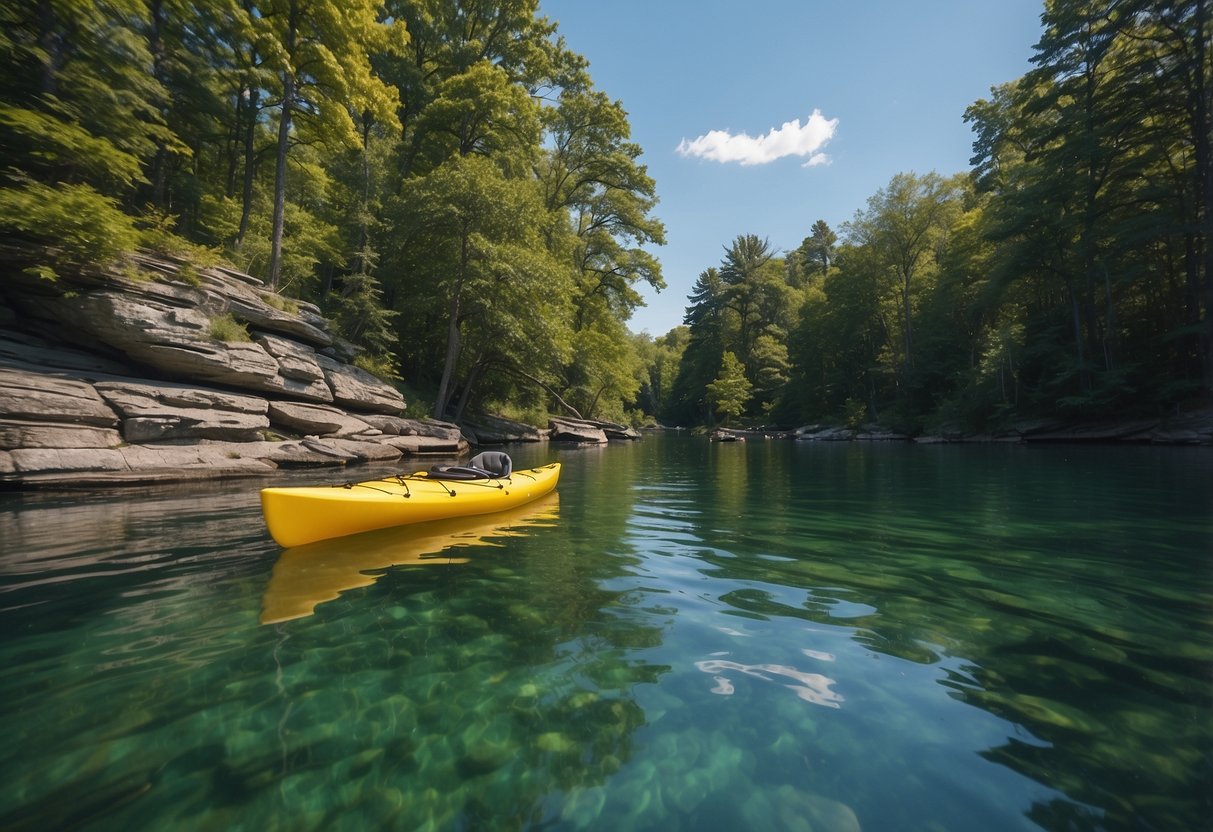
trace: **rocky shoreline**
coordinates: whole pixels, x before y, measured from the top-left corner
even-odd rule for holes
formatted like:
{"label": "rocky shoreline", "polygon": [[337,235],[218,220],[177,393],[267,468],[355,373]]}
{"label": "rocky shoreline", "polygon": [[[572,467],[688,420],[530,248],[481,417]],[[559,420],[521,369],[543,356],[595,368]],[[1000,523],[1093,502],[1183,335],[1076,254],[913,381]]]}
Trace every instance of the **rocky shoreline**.
{"label": "rocky shoreline", "polygon": [[123,272],[96,270],[47,281],[24,271],[26,252],[3,249],[4,276],[0,283],[0,488],[81,487],[272,475],[277,469],[467,455],[472,444],[548,440],[596,443],[639,436],[623,426],[579,420],[554,420],[547,431],[489,416],[467,426],[405,417],[406,401],[395,388],[352,364],[357,350],[333,336],[316,306],[279,297],[249,275],[221,267],[196,270],[182,263],[137,254]]}
{"label": "rocky shoreline", "polygon": [[[552,418],[546,430],[482,414],[460,425],[405,416],[407,404],[398,390],[355,365],[356,348],[333,336],[316,306],[280,297],[251,276],[222,266],[198,270],[180,262],[136,254],[124,270],[94,270],[46,281],[25,269],[37,263],[27,251],[0,247],[0,489],[65,488],[273,475],[278,469],[402,460],[421,468],[429,457],[459,458],[478,445],[548,441],[585,444],[637,439],[641,434],[627,426],[585,419]],[[1213,445],[1213,410],[1169,418],[1084,426],[1039,422],[989,437],[954,434],[912,438],[917,442],[1063,442],[1088,441]],[[738,438],[791,438],[808,441],[912,441],[909,437],[872,427],[857,430],[828,426],[807,426],[794,431],[728,431]]]}
{"label": "rocky shoreline", "polygon": [[862,441],[889,442],[911,442],[919,444],[983,443],[1077,443],[1180,445],[1213,445],[1213,409],[1203,409],[1166,417],[1130,419],[1121,421],[1076,423],[1044,419],[1018,422],[1003,430],[989,433],[970,433],[957,429],[916,436],[895,432],[877,425],[866,425],[856,428],[834,425],[809,425],[793,429],[716,429],[709,438],[713,441],[732,441],[762,439],[780,439],[821,442]]}
{"label": "rocky shoreline", "polygon": [[396,389],[350,363],[355,351],[332,336],[315,306],[280,299],[251,277],[222,267],[195,272],[182,264],[139,255],[124,275],[100,270],[48,282],[24,273],[11,252],[5,252],[6,273],[0,288],[0,486],[12,489],[147,483],[273,474],[279,467],[328,466],[422,455],[458,456],[468,451],[468,443],[456,425],[402,417],[407,404]]}

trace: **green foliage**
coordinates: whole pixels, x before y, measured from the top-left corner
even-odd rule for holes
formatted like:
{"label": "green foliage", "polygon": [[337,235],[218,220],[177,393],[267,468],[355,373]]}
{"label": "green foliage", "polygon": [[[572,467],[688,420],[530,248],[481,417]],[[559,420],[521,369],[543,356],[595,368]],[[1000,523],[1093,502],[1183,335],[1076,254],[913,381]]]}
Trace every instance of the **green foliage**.
{"label": "green foliage", "polygon": [[189,152],[167,127],[160,112],[167,92],[145,69],[154,62],[144,30],[148,13],[143,4],[122,0],[96,4],[69,0],[61,3],[7,3],[0,7],[0,51],[5,57],[0,74],[0,149],[29,178],[45,183],[87,183],[106,196],[122,196],[145,179],[141,165],[160,148]]}
{"label": "green foliage", "polygon": [[268,305],[280,311],[293,315],[297,315],[300,310],[298,302],[294,299],[272,292],[265,292],[260,295],[261,299]]}
{"label": "green foliage", "polygon": [[111,264],[138,246],[141,236],[133,218],[121,210],[116,199],[99,193],[87,184],[48,185],[36,182],[26,182],[14,187],[0,188],[0,226],[5,232],[45,245],[54,261],[52,268],[68,265]]}
{"label": "green foliage", "polygon": [[377,281],[366,273],[343,276],[341,290],[330,296],[330,306],[332,319],[342,337],[360,346],[376,357],[375,361],[385,366],[393,362],[391,355],[397,344],[397,340],[393,325],[397,313],[383,308]]}
{"label": "green foliage", "polygon": [[49,170],[72,168],[83,178],[120,190],[144,181],[139,157],[122,150],[107,138],[95,136],[80,124],[56,114],[0,103],[0,125],[8,149],[35,163],[37,167]]}
{"label": "green foliage", "polygon": [[228,312],[211,318],[208,330],[209,337],[215,340],[225,342],[249,342],[253,340],[246,326],[238,321]]}
{"label": "green foliage", "polygon": [[138,247],[160,255],[183,261],[188,270],[195,270],[209,268],[220,264],[223,260],[219,252],[213,248],[195,243],[174,232],[176,221],[171,215],[153,210],[148,210],[137,221],[139,232]]}
{"label": "green foliage", "polygon": [[795,264],[789,271],[789,284],[803,286],[816,278],[822,277],[828,274],[833,263],[838,239],[836,234],[824,220],[817,220],[812,227],[810,236],[805,238],[790,262]]}
{"label": "green foliage", "polygon": [[[341,240],[338,227],[326,221],[322,213],[314,213],[309,205],[293,202],[286,207],[285,226],[290,242],[281,255],[276,291],[298,295],[302,297],[315,296],[320,282],[320,271],[342,260]],[[267,272],[272,256],[272,216],[254,213],[250,221],[250,232],[241,248],[233,253],[238,264],[254,274]]]}
{"label": "green foliage", "polygon": [[842,422],[849,428],[853,430],[859,429],[867,419],[868,414],[867,407],[864,401],[854,398],[848,398],[844,404],[842,415]]}
{"label": "green foliage", "polygon": [[[385,378],[403,371],[447,417],[488,404],[538,414],[567,408],[623,421],[637,410],[681,425],[724,418],[854,419],[861,405],[865,420],[993,425],[1024,415],[1060,413],[1078,418],[1174,407],[1213,395],[1213,246],[1209,242],[1213,23],[1205,0],[1050,0],[1031,72],[974,103],[965,116],[975,136],[972,176],[898,173],[836,232],[819,219],[785,258],[758,235],[738,235],[694,285],[684,326],[659,339],[631,336],[625,325],[641,301],[640,287],[665,285],[653,248],[664,241],[655,183],[643,165],[623,104],[594,89],[584,59],[570,51],[533,0],[472,4],[450,0],[260,0],[214,3],[65,0],[0,6],[0,154],[0,232],[51,252],[30,270],[45,277],[79,266],[120,264],[123,253],[141,247],[184,262],[182,280],[224,256],[322,310]],[[740,412],[726,383],[749,384]]]}
{"label": "green foliage", "polygon": [[568,272],[544,247],[541,235],[547,219],[534,181],[510,178],[490,160],[478,155],[458,156],[426,176],[407,183],[401,204],[402,259],[397,263],[414,277],[401,291],[409,323],[420,329],[429,320],[428,335],[446,346],[434,415],[444,415],[452,403],[455,387],[493,363],[529,368],[569,354]]}
{"label": "green foliage", "polygon": [[491,403],[486,407],[486,411],[510,420],[542,429],[547,428],[550,419],[550,415],[545,408],[538,404],[522,404],[507,401]]}
{"label": "green foliage", "polygon": [[739,360],[731,351],[726,351],[722,357],[722,364],[720,373],[714,381],[707,385],[707,399],[716,412],[724,416],[726,426],[731,418],[739,416],[743,411],[750,397],[751,385]]}
{"label": "green foliage", "polygon": [[699,412],[699,403],[711,405],[703,393],[720,369],[724,354],[729,351],[741,363],[748,385],[748,412],[764,418],[775,406],[789,380],[788,332],[794,324],[797,289],[789,285],[786,263],[777,257],[769,242],[754,235],[740,235],[726,250],[720,267],[703,271],[691,294],[686,320],[690,332],[683,356],[683,364],[673,385],[664,417],[679,424],[712,417],[711,410]]}
{"label": "green foliage", "polygon": [[384,354],[374,355],[367,353],[361,353],[354,358],[353,365],[373,375],[386,382],[399,381],[401,378],[392,357]]}
{"label": "green foliage", "polygon": [[646,333],[634,336],[637,353],[645,369],[636,401],[639,406],[636,412],[646,414],[644,418],[635,417],[633,423],[655,422],[658,416],[664,417],[672,402],[678,371],[689,340],[689,329],[683,325],[672,330],[667,334],[654,339]]}
{"label": "green foliage", "polygon": [[1191,400],[1208,402],[1213,391],[1213,262],[1209,240],[1211,129],[1207,92],[1213,85],[1207,44],[1213,41],[1213,23],[1204,2],[1129,3],[1058,0],[1047,4],[1033,71],[973,105],[966,114],[975,134],[972,176],[898,174],[842,227],[841,243],[820,220],[785,263],[783,291],[761,276],[759,240],[737,237],[718,270],[704,271],[689,297],[689,335],[668,409],[680,418],[711,418],[701,410],[728,350],[736,354],[754,388],[749,414],[768,412],[782,421],[842,420],[853,427],[870,420],[903,430],[995,428],[1019,417],[1045,415],[1084,419],[1174,409]]}
{"label": "green foliage", "polygon": [[[570,51],[533,0],[472,4],[448,0],[260,0],[214,3],[65,0],[0,6],[0,148],[8,166],[0,183],[0,228],[5,234],[51,247],[57,259],[31,267],[48,278],[66,266],[108,263],[139,247],[185,262],[178,277],[190,281],[219,257],[324,310],[338,334],[364,349],[364,360],[385,378],[405,370],[448,416],[487,401],[536,410],[574,405],[590,413],[620,418],[653,380],[624,324],[641,300],[635,284],[664,285],[651,247],[662,243],[664,230],[653,214],[657,187],[644,169],[622,105],[593,90],[584,59]],[[216,337],[241,337],[220,322]]]}

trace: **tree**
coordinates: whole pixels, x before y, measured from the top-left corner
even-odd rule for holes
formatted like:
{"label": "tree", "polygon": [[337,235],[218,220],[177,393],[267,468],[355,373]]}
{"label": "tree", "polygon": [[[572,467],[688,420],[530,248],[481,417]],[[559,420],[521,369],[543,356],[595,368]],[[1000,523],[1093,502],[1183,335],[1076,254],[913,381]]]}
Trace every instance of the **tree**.
{"label": "tree", "polygon": [[824,220],[819,219],[813,224],[810,236],[806,237],[796,252],[801,274],[797,275],[798,282],[803,283],[815,276],[824,276],[828,274],[833,261],[834,253],[838,240],[837,236]]}
{"label": "tree", "polygon": [[867,249],[871,256],[869,266],[885,281],[891,284],[899,299],[902,371],[906,372],[914,366],[913,316],[916,282],[933,269],[935,250],[945,236],[958,207],[958,181],[945,179],[934,172],[925,175],[897,174],[886,187],[869,199],[866,210],[857,212],[853,220],[843,225],[849,243]]}
{"label": "tree", "polygon": [[1060,0],[1046,6],[1046,29],[1034,58],[1037,68],[1014,84],[995,90],[991,100],[978,102],[965,114],[977,133],[974,158],[980,187],[992,195],[988,228],[997,249],[991,261],[994,285],[1014,294],[1023,316],[1010,331],[1021,332],[1027,346],[1019,371],[1022,390],[1041,407],[1059,405],[1073,413],[1100,414],[1136,400],[1179,401],[1211,386],[1210,336],[1207,225],[1208,95],[1210,72],[1206,46],[1211,38],[1207,2],[1087,2]]}
{"label": "tree", "polygon": [[255,17],[255,25],[268,65],[276,70],[281,84],[275,170],[271,247],[267,276],[270,287],[277,287],[281,271],[287,167],[295,116],[311,120],[314,138],[333,146],[358,147],[359,134],[351,114],[367,113],[399,130],[397,93],[372,73],[369,56],[374,50],[390,51],[401,48],[407,34],[399,22],[384,24],[377,19],[382,0],[268,0]]}
{"label": "tree", "polygon": [[663,419],[670,402],[680,363],[689,339],[689,329],[684,326],[679,326],[654,339],[646,333],[635,336],[646,372],[637,403],[645,413]]}
{"label": "tree", "polygon": [[751,234],[738,236],[726,250],[719,270],[723,287],[721,302],[737,314],[737,325],[735,343],[738,351],[744,359],[750,356],[754,340],[766,323],[762,315],[763,307],[770,304],[768,296],[782,280],[782,275],[767,267],[776,256],[768,241]]}
{"label": "tree", "polygon": [[724,285],[718,269],[711,267],[700,274],[688,298],[691,302],[683,319],[687,327],[687,342],[666,407],[662,414],[663,419],[676,423],[695,423],[712,418],[712,414],[704,399],[705,388],[718,373],[730,324],[731,313],[724,305]]}
{"label": "tree", "polygon": [[0,48],[6,56],[0,71],[0,148],[6,161],[0,193],[0,227],[63,248],[63,258],[76,263],[112,259],[138,238],[129,203],[138,186],[147,184],[145,166],[161,146],[185,150],[160,115],[167,91],[150,73],[153,59],[139,28],[147,24],[147,7],[135,0],[103,2],[21,3],[0,6]]}
{"label": "tree", "polygon": [[[534,181],[510,179],[492,161],[476,154],[454,158],[428,175],[406,183],[402,203],[408,210],[397,227],[404,235],[401,265],[414,279],[407,296],[405,324],[419,332],[432,332],[431,324],[440,324],[445,348],[433,415],[443,419],[451,405],[457,384],[473,384],[488,362],[507,363],[512,356],[564,355],[568,352],[567,275],[543,247],[541,233],[547,218]],[[470,361],[460,362],[470,352]]]}
{"label": "tree", "polygon": [[556,106],[546,111],[550,147],[537,170],[548,210],[566,217],[566,225],[554,234],[550,244],[565,251],[574,275],[574,330],[580,348],[574,352],[572,365],[556,369],[569,395],[584,411],[594,412],[603,394],[607,392],[618,410],[633,397],[640,369],[635,351],[623,350],[628,341],[625,324],[642,301],[636,286],[643,282],[658,290],[664,287],[659,262],[645,247],[664,243],[664,226],[651,214],[657,202],[654,181],[637,161],[642,149],[629,140],[630,128],[621,104],[591,90],[572,89],[562,93]]}
{"label": "tree", "polygon": [[720,373],[714,381],[707,386],[707,399],[716,413],[724,415],[726,426],[732,417],[739,416],[744,410],[750,396],[751,385],[739,360],[730,350],[723,354]]}

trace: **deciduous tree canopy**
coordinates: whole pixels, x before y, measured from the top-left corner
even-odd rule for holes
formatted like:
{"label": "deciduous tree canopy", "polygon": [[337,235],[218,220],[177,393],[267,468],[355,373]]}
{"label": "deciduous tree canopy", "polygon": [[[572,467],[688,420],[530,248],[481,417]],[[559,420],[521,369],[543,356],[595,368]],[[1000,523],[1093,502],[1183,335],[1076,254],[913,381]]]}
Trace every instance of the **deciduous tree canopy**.
{"label": "deciduous tree canopy", "polygon": [[472,407],[538,415],[550,409],[619,420],[647,416],[684,424],[739,417],[757,422],[876,419],[911,431],[950,421],[978,428],[1023,415],[1101,416],[1133,410],[1170,411],[1213,397],[1213,250],[1209,238],[1213,201],[1212,0],[1047,0],[1031,71],[971,105],[964,117],[975,133],[970,173],[898,173],[838,230],[808,215],[802,244],[784,254],[757,234],[739,234],[693,285],[683,327],[656,339],[627,332],[643,286],[665,286],[655,249],[664,242],[655,183],[641,161],[623,105],[594,88],[585,60],[570,50],[533,0],[59,0],[0,5],[0,228],[8,238],[45,246],[45,260],[28,268],[45,277],[146,246],[189,257],[223,257],[288,294],[317,304],[364,353],[363,365],[432,394],[434,416],[456,418]]}
{"label": "deciduous tree canopy", "polygon": [[317,303],[365,353],[364,365],[434,393],[434,416],[455,417],[470,405],[517,410],[569,401],[588,415],[623,419],[646,377],[640,348],[625,323],[641,300],[635,285],[664,286],[651,246],[662,244],[664,229],[654,215],[656,186],[641,164],[622,106],[594,89],[584,59],[569,50],[533,0],[474,3],[453,0],[65,0],[0,6],[0,145],[8,167],[0,174],[0,228],[54,250],[40,273],[113,259],[143,245],[199,256],[203,245],[287,294]]}

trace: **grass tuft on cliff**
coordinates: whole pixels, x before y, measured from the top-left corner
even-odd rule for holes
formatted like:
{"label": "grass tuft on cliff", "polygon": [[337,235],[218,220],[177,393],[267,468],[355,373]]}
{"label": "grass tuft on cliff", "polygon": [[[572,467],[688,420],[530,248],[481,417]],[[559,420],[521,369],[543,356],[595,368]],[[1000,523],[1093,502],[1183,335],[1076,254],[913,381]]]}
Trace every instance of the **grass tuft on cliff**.
{"label": "grass tuft on cliff", "polygon": [[216,340],[224,342],[249,342],[253,340],[246,326],[237,321],[230,313],[225,313],[212,318],[210,322],[209,333],[210,337]]}

